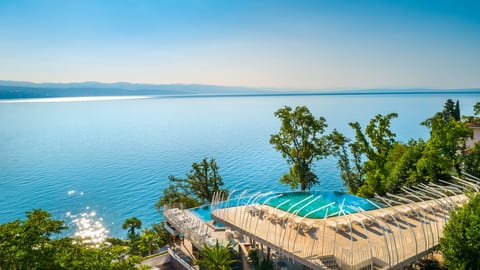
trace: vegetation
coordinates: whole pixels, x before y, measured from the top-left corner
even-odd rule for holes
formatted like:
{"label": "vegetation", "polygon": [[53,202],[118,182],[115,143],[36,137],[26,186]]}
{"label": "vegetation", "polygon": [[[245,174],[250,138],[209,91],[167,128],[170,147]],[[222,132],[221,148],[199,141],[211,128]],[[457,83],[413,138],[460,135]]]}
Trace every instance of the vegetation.
{"label": "vegetation", "polygon": [[318,177],[313,171],[313,161],[319,160],[328,156],[330,152],[330,146],[328,136],[323,135],[327,126],[325,118],[321,117],[316,120],[307,107],[303,106],[298,106],[293,111],[291,107],[286,106],[276,111],[274,115],[281,120],[281,126],[278,133],[271,135],[270,143],[273,144],[275,149],[281,153],[291,167],[288,173],[283,175],[280,181],[291,186],[292,188],[296,188],[300,185],[302,191],[310,188],[314,185],[318,183]]}
{"label": "vegetation", "polygon": [[480,177],[480,142],[477,142],[465,157],[464,166],[464,171],[476,177]]}
{"label": "vegetation", "polygon": [[252,269],[257,270],[273,270],[274,268],[274,264],[273,262],[268,256],[262,259],[259,253],[259,249],[250,249],[248,255],[248,259]]}
{"label": "vegetation", "polygon": [[338,166],[341,172],[341,177],[351,193],[365,197],[370,197],[376,194],[382,195],[388,192],[393,193],[398,192],[401,186],[408,186],[423,182],[436,181],[440,179],[448,179],[452,173],[459,175],[464,165],[473,171],[478,170],[478,152],[472,152],[473,155],[467,155],[465,147],[465,139],[472,135],[467,125],[460,120],[460,113],[459,102],[455,103],[451,100],[447,100],[444,109],[422,123],[426,127],[430,129],[430,137],[427,141],[411,139],[407,144],[396,140],[395,135],[390,128],[391,121],[398,116],[394,113],[386,115],[376,115],[363,130],[358,122],[348,123],[355,131],[355,140],[351,140],[335,130],[330,136],[334,147],[334,154],[338,159]]}
{"label": "vegetation", "polygon": [[133,250],[137,251],[136,255],[146,256],[151,255],[157,250],[162,247],[166,246],[167,244],[171,243],[172,239],[172,235],[165,230],[162,221],[162,223],[158,224],[154,224],[151,229],[149,228],[144,228],[141,232],[139,236],[134,243],[135,247]]}
{"label": "vegetation", "polygon": [[187,208],[195,207],[206,203],[211,202],[214,193],[223,189],[220,188],[224,185],[221,177],[218,172],[219,168],[214,158],[213,157],[210,161],[205,158],[199,163],[192,163],[192,171],[186,175],[186,178],[178,178],[174,176],[168,176],[171,183],[167,188],[163,190],[163,194],[155,205],[158,210],[164,205],[175,203],[182,203]]}
{"label": "vegetation", "polygon": [[222,270],[231,269],[231,265],[237,261],[235,258],[236,256],[234,251],[230,245],[226,247],[221,246],[217,241],[213,247],[205,246],[202,251],[200,260],[198,262],[201,268],[201,269],[216,270]]}
{"label": "vegetation", "polygon": [[480,124],[480,102],[478,102],[474,105],[473,109],[474,115],[472,116],[463,116],[464,122],[468,123],[469,124]]}
{"label": "vegetation", "polygon": [[144,228],[140,233],[136,233],[134,229],[141,229],[142,223],[138,218],[134,217],[125,220],[121,228],[128,230],[127,237],[130,240],[126,242],[130,247],[129,253],[136,255],[147,256],[153,254],[155,251],[171,242],[172,236],[164,229],[163,222],[159,224],[153,224],[152,228]]}
{"label": "vegetation", "polygon": [[440,246],[444,256],[446,265],[452,269],[480,269],[480,195],[476,194],[475,196],[472,195],[470,202],[456,211],[453,211],[449,220],[444,229],[444,236],[440,240]]}
{"label": "vegetation", "polygon": [[465,123],[461,122],[457,110],[458,104],[452,108],[453,101],[447,100],[443,111],[436,114],[422,123],[424,125],[430,129],[430,137],[426,144],[422,157],[418,163],[418,169],[423,172],[426,179],[431,181],[437,179],[446,178],[453,173],[459,174],[461,171],[461,165],[465,158],[465,151],[466,147],[465,142],[466,138],[471,137],[471,131]]}
{"label": "vegetation", "polygon": [[128,252],[128,247],[113,245],[111,247],[91,248],[82,245],[80,241],[68,237],[62,238],[59,236],[68,228],[64,226],[63,221],[51,219],[51,214],[43,210],[38,209],[34,209],[26,213],[27,220],[18,220],[0,225],[0,269],[136,269],[135,264],[139,263],[140,258],[136,256],[125,257],[122,255]]}
{"label": "vegetation", "polygon": [[136,217],[133,217],[126,219],[122,225],[122,229],[128,229],[128,238],[133,241],[134,240],[137,238],[137,234],[135,233],[135,229],[140,229],[142,225],[142,222]]}

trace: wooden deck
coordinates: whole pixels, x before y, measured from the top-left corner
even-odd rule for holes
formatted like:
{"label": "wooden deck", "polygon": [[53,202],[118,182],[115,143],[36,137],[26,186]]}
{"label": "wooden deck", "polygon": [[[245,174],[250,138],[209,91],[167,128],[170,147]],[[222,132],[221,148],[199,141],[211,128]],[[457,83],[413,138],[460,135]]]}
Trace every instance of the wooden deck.
{"label": "wooden deck", "polygon": [[401,268],[413,262],[418,258],[426,254],[438,245],[443,229],[444,224],[449,220],[450,210],[467,201],[465,194],[442,198],[401,205],[322,219],[303,218],[266,205],[252,205],[223,208],[213,210],[212,215],[216,221],[221,222],[244,235],[267,246],[282,256],[293,259],[313,269],[354,269]]}

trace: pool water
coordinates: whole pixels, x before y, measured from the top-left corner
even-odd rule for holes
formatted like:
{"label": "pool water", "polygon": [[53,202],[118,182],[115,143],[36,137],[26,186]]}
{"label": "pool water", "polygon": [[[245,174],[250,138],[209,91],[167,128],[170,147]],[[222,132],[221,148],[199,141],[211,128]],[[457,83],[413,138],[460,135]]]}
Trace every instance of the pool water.
{"label": "pool water", "polygon": [[[358,197],[347,193],[334,191],[308,191],[306,192],[294,192],[282,193],[282,196],[270,200],[266,199],[266,204],[275,208],[276,208],[293,213],[297,211],[296,215],[316,219],[338,215],[343,213],[339,207],[343,205],[342,209],[348,213],[354,213],[360,209],[367,210],[365,211],[376,209],[377,207],[364,198]],[[334,202],[335,203],[318,211],[314,211],[324,206]]]}
{"label": "pool water", "polygon": [[[259,199],[258,203],[264,204],[292,213],[297,212],[296,215],[315,219],[325,218],[325,216],[329,217],[344,214],[339,207],[343,205],[343,210],[347,213],[354,213],[361,209],[366,211],[378,208],[366,199],[343,192],[333,191],[306,191],[304,192],[289,192],[273,194]],[[190,209],[189,210],[205,222],[213,221],[211,213],[210,205],[206,205]],[[229,202],[223,205],[223,207],[232,207],[240,205],[244,205],[251,202],[251,197],[245,197],[238,199],[233,199]],[[333,202],[333,204],[317,211],[316,210]],[[225,227],[220,223],[214,223],[218,227]],[[381,203],[376,204],[383,208]]]}
{"label": "pool water", "polygon": [[[189,210],[203,221],[206,222],[213,221],[213,219],[211,215],[210,205],[205,205],[195,208],[189,209]],[[225,227],[224,225],[216,221],[214,225],[217,227]]]}

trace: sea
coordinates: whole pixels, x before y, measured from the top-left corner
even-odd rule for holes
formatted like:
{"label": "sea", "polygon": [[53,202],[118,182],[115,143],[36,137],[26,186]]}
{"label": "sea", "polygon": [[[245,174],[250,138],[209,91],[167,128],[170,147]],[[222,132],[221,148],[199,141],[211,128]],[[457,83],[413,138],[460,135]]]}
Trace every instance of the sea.
{"label": "sea", "polygon": [[[327,120],[329,133],[334,128],[353,139],[353,132],[347,123],[357,121],[364,127],[377,114],[398,113],[398,118],[392,121],[391,129],[396,133],[397,139],[405,142],[412,138],[428,138],[429,132],[420,123],[442,109],[446,99],[459,100],[462,115],[473,115],[473,104],[480,101],[480,93],[452,93],[435,94],[310,95],[246,96],[155,97],[82,98],[19,100],[0,100],[0,223],[26,218],[24,213],[38,207],[47,210],[57,219],[63,219],[70,229],[65,234],[92,238],[125,237],[126,232],[120,228],[125,218],[134,217],[141,219],[144,227],[163,220],[162,214],[154,206],[169,183],[168,176],[184,177],[191,169],[191,164],[206,158],[215,158],[226,188],[251,192],[285,191],[291,189],[277,180],[288,171],[288,164],[269,142],[270,135],[279,131],[280,121],[274,115],[275,111],[284,106],[307,106],[316,117],[324,116]],[[334,158],[326,158],[315,163],[315,169],[320,181],[315,190],[345,190]]]}

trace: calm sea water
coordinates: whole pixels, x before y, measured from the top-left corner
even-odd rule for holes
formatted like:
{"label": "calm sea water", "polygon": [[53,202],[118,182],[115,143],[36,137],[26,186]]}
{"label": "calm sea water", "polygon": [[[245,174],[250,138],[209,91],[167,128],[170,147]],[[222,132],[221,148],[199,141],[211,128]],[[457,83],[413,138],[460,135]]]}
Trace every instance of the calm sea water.
{"label": "calm sea water", "polygon": [[[125,219],[132,216],[140,218],[146,226],[163,219],[153,206],[168,183],[168,175],[183,176],[190,170],[191,164],[205,157],[215,157],[227,188],[257,191],[283,191],[289,188],[278,182],[279,177],[287,171],[287,164],[268,142],[270,135],[278,130],[280,123],[272,114],[281,106],[307,105],[315,115],[326,117],[330,130],[334,127],[350,136],[354,133],[346,123],[357,120],[364,125],[377,113],[399,112],[399,118],[393,121],[393,129],[401,140],[428,136],[427,130],[418,123],[441,110],[447,98],[460,99],[463,114],[472,114],[472,105],[480,100],[480,95],[443,95],[329,96],[226,97],[192,98],[166,98],[134,100],[22,103],[0,103],[0,223],[24,217],[24,212],[34,208],[42,208],[51,212],[55,218],[64,219],[71,227],[71,233],[86,228],[106,228],[111,236],[125,236],[120,226]],[[326,159],[317,163],[316,170],[322,183],[315,190],[344,190],[334,159]]]}

